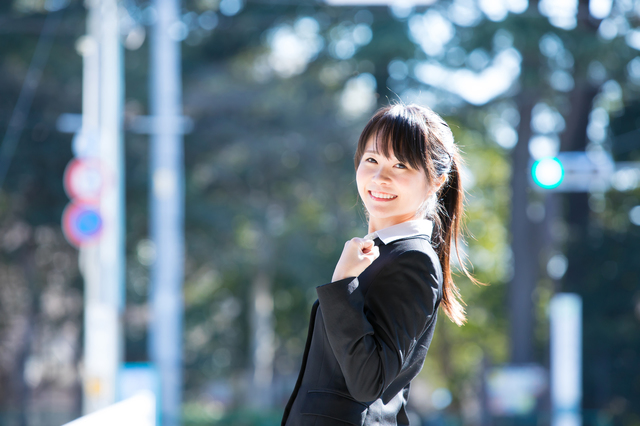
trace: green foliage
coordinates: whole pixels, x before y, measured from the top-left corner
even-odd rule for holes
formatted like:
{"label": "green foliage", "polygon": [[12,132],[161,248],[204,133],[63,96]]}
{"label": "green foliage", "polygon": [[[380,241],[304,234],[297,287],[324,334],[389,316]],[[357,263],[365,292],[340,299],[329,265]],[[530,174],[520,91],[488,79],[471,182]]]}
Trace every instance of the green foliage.
{"label": "green foliage", "polygon": [[[310,305],[316,299],[314,287],[328,281],[345,239],[366,233],[365,217],[356,193],[352,157],[357,137],[373,108],[398,99],[432,104],[450,123],[467,163],[467,239],[459,248],[476,278],[488,286],[475,286],[461,273],[455,277],[467,306],[468,324],[456,328],[443,314],[420,380],[430,390],[447,387],[455,398],[448,412],[459,414],[468,401],[479,398],[481,363],[498,364],[508,361],[506,283],[512,279],[509,224],[512,170],[509,148],[496,135],[495,122],[523,129],[518,113],[542,100],[565,115],[567,134],[578,134],[587,127],[589,108],[575,112],[605,80],[616,79],[622,98],[601,93],[593,103],[622,118],[612,123],[611,130],[618,135],[637,129],[637,110],[620,108],[638,97],[638,83],[629,77],[627,63],[637,55],[620,36],[607,41],[597,34],[595,21],[581,20],[575,30],[559,30],[533,8],[521,15],[509,14],[505,20],[455,28],[455,34],[441,55],[429,56],[410,35],[410,17],[431,10],[447,15],[448,1],[414,9],[409,17],[394,16],[387,8],[330,7],[316,2],[294,3],[248,2],[237,16],[222,16],[217,0],[192,0],[182,3],[190,31],[183,45],[184,112],[196,122],[194,132],[185,136],[186,204],[186,261],[184,291],[185,424],[278,424],[280,413],[245,411],[242,384],[251,368],[251,287],[260,276],[268,279],[273,300],[275,343],[274,371],[280,387],[273,399],[282,404],[296,374],[306,335]],[[0,292],[0,339],[16,332],[14,318],[40,318],[41,336],[61,335],[65,323],[80,328],[80,312],[71,308],[54,321],[41,306],[40,294],[78,300],[81,286],[76,268],[59,269],[74,251],[65,245],[58,229],[62,210],[68,201],[62,189],[62,172],[71,156],[70,137],[54,130],[58,114],[81,111],[81,60],[73,46],[85,29],[82,2],[71,1],[0,196],[0,273],[10,277]],[[588,229],[557,226],[570,236],[564,248],[571,265],[561,283],[541,274],[535,293],[537,361],[546,363],[547,336],[546,306],[558,287],[580,293],[585,301],[585,406],[597,414],[585,416],[594,424],[636,424],[639,391],[634,360],[638,352],[637,317],[637,228],[629,223],[628,211],[639,202],[637,192],[592,195]],[[146,321],[148,286],[148,137],[126,132],[127,268],[126,359],[130,361],[146,360]],[[468,70],[468,54],[475,52],[492,60],[503,35],[522,56],[522,71],[511,89],[481,107],[470,107],[460,96],[422,82],[414,71],[429,59],[453,69]],[[34,49],[44,10],[42,1],[15,0],[0,6],[5,15],[0,51],[0,134],[4,134]],[[137,50],[125,51],[126,101],[125,124],[148,111],[148,40]],[[2,353],[13,361],[0,364],[0,379],[11,381],[14,396],[26,389],[22,373],[28,356],[39,353],[35,343],[10,352],[3,339]],[[274,38],[299,31],[317,50],[286,57],[275,55]],[[371,38],[341,57],[336,44],[360,24],[371,30]],[[577,88],[571,93],[554,89],[549,80],[558,69],[571,73]],[[213,383],[225,383],[233,394],[223,406],[207,403]],[[362,96],[342,102],[350,86],[370,83],[375,82],[373,102]],[[539,45],[544,36],[562,41],[564,56],[544,56]],[[148,2],[124,1],[131,16],[142,26]],[[206,11],[216,11],[217,27],[205,31],[197,20]],[[633,143],[615,154],[618,160],[636,161],[639,152]],[[621,2],[616,2],[615,15],[636,25]],[[392,77],[389,65],[395,61],[407,76]],[[459,65],[451,59],[454,48],[460,48],[465,56]],[[0,390],[0,404],[15,402],[4,388]],[[80,358],[80,334],[75,333],[75,361]],[[51,376],[49,386],[60,390],[60,378]],[[78,380],[66,392],[78,394]],[[344,106],[363,104],[355,113]],[[600,80],[592,71],[603,68]],[[544,197],[532,194],[532,202]]]}

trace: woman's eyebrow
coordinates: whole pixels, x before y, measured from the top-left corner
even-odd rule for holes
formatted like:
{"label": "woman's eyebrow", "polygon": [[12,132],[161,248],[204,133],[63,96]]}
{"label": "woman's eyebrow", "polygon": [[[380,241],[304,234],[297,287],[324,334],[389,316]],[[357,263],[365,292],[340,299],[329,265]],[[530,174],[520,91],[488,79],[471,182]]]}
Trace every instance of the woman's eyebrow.
{"label": "woman's eyebrow", "polygon": [[372,154],[385,156],[385,158],[392,159],[396,159],[394,160],[401,161],[395,157],[396,156],[392,154],[389,156],[385,155],[379,151],[371,149],[370,149],[363,151],[363,155],[368,153]]}

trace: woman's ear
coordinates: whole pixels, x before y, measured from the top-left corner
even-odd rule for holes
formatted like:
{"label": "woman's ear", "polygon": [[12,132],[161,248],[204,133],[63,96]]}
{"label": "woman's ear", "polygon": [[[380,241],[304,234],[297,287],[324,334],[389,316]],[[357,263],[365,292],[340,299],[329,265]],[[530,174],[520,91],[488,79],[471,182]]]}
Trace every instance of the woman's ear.
{"label": "woman's ear", "polygon": [[433,192],[430,193],[430,195],[432,195],[438,193],[438,192],[444,184],[448,175],[444,174],[443,175],[436,179],[434,183]]}

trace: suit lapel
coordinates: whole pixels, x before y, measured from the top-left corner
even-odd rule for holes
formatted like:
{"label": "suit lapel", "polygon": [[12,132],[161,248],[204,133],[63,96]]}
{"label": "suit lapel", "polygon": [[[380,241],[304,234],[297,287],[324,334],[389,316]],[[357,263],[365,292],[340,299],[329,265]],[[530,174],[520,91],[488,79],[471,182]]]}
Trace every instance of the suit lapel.
{"label": "suit lapel", "polygon": [[307,362],[311,341],[312,339],[316,316],[320,301],[316,300],[312,307],[310,318],[308,333],[303,356],[302,363],[297,381],[291,396],[284,411],[283,419],[281,425],[284,426],[290,413],[290,411],[295,400],[301,385]]}

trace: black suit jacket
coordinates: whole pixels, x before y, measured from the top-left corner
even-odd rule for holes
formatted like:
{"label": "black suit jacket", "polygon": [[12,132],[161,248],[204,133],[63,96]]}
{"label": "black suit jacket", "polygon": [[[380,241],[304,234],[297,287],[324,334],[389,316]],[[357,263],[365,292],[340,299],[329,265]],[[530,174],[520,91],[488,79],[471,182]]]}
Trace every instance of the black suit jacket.
{"label": "black suit jacket", "polygon": [[409,425],[405,409],[411,381],[421,370],[432,338],[442,293],[442,271],[438,258],[427,237],[421,235],[395,241],[385,245],[376,237],[375,242],[380,250],[380,256],[358,277],[345,279],[317,287],[318,301],[313,305],[308,335],[299,377],[285,410],[282,422],[282,426]]}

